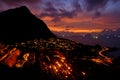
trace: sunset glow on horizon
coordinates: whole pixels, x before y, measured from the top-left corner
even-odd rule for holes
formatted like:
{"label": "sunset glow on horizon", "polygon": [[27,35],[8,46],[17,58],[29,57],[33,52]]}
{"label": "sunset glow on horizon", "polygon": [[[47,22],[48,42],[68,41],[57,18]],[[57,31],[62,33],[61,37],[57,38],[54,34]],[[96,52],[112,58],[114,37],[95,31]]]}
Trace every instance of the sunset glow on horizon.
{"label": "sunset glow on horizon", "polygon": [[59,28],[52,27],[54,28],[50,27],[50,30],[56,32],[64,32],[77,33],[99,33],[103,31],[103,29],[78,29],[66,30],[63,28],[59,29]]}

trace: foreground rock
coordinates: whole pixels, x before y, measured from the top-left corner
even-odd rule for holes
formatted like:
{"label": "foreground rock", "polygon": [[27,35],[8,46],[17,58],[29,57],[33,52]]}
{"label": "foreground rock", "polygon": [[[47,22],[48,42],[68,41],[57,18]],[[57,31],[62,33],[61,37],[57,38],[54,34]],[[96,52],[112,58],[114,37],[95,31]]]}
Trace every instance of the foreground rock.
{"label": "foreground rock", "polygon": [[0,14],[0,41],[6,41],[10,42],[13,41],[11,42],[17,41],[21,41],[28,40],[36,38],[42,38],[47,39],[51,37],[55,37],[55,35],[51,32],[47,26],[43,21],[39,19],[30,12],[27,7],[23,6],[21,7],[20,7],[13,9],[8,10],[1,13]]}

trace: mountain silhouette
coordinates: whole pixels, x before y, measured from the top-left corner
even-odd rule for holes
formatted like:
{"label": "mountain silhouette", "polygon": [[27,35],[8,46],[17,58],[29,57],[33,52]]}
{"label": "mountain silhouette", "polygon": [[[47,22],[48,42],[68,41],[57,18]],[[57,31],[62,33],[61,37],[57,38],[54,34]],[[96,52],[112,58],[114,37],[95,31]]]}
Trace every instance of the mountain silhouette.
{"label": "mountain silhouette", "polygon": [[10,9],[6,11],[4,11],[0,13],[0,41],[15,42],[13,41],[17,42],[22,41],[29,40],[37,38],[40,39],[38,38],[49,39],[51,37],[56,37],[49,29],[45,23],[30,12],[28,8],[25,6],[20,6],[22,7],[18,7],[14,9]]}

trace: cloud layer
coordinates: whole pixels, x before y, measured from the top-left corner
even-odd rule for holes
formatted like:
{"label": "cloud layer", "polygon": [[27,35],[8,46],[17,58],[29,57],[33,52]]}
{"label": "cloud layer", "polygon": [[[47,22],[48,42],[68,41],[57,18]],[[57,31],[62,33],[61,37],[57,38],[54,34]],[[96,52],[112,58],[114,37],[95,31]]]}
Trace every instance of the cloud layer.
{"label": "cloud layer", "polygon": [[[37,16],[40,18],[41,18],[46,21],[48,25],[51,25],[51,27],[60,27],[65,28],[65,30],[68,30],[68,26],[72,26],[74,27],[69,27],[69,29],[74,29],[72,28],[78,29],[76,28],[81,29],[88,28],[88,26],[91,26],[91,28],[104,28],[106,24],[112,25],[111,26],[112,29],[113,25],[114,25],[117,27],[115,28],[120,27],[119,20],[120,22],[120,4],[120,0],[0,0],[0,11],[3,11],[7,9],[16,7],[20,6],[25,5]],[[106,26],[106,28],[110,28],[108,27]],[[66,28],[67,25],[67,29]]]}

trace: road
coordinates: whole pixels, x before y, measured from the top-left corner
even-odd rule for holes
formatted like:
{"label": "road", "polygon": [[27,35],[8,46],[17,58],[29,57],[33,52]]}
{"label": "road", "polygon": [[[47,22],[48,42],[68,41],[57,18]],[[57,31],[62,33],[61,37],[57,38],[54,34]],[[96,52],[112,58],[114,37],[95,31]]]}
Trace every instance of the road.
{"label": "road", "polygon": [[104,55],[104,51],[105,52],[109,50],[109,48],[103,48],[103,49],[98,52],[100,53],[98,53],[100,57],[103,61],[103,63],[107,65],[112,64],[113,64],[113,63],[112,59],[107,56]]}
{"label": "road", "polygon": [[109,50],[109,48],[108,48],[102,48],[104,49],[100,50],[98,54],[102,57],[105,58],[109,58],[102,53]]}

